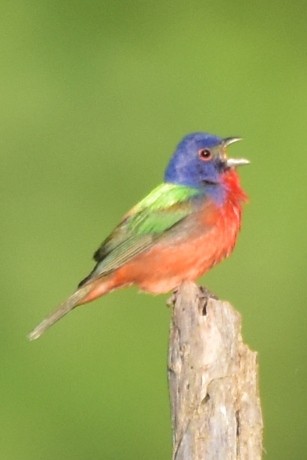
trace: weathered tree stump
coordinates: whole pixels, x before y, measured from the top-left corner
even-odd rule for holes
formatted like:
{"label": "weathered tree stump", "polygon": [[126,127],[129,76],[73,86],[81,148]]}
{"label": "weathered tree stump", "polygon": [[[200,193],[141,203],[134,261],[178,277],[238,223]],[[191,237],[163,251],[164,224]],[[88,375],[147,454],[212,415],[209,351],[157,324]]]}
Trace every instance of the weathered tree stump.
{"label": "weathered tree stump", "polygon": [[215,299],[194,284],[186,282],[181,286],[172,303],[172,315],[170,331],[168,371],[172,416],[173,434],[173,460],[259,460],[262,456],[262,432],[263,426],[258,385],[258,376],[257,353],[252,351],[243,343],[241,333],[241,317],[229,303]]}

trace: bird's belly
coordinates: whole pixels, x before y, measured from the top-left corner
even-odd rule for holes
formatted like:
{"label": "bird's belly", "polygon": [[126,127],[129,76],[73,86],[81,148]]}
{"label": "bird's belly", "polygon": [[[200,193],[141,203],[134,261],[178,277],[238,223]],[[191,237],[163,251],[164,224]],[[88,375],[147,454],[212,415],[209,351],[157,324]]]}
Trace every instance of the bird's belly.
{"label": "bird's belly", "polygon": [[212,266],[219,262],[230,253],[234,245],[237,232],[221,232],[216,229],[200,235],[189,238],[183,241],[159,243],[148,251],[136,257],[130,262],[117,270],[116,277],[116,285],[131,284],[137,284],[142,290],[157,294],[171,291],[177,287],[185,280],[195,280],[200,276],[207,272]]}

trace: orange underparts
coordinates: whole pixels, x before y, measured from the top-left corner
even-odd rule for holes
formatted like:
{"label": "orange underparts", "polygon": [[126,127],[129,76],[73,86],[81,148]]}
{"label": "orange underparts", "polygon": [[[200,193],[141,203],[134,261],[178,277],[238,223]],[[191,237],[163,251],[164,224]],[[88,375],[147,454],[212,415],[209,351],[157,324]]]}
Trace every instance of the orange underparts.
{"label": "orange underparts", "polygon": [[212,202],[205,205],[195,217],[195,225],[192,235],[179,235],[175,240],[165,239],[110,274],[93,281],[91,290],[81,302],[86,303],[115,289],[133,284],[145,291],[156,294],[168,292],[175,289],[185,280],[195,280],[231,253],[235,244],[241,221],[241,203],[246,200],[246,196],[240,187],[237,177],[230,172],[224,180],[228,189],[228,197],[223,206],[219,207]]}

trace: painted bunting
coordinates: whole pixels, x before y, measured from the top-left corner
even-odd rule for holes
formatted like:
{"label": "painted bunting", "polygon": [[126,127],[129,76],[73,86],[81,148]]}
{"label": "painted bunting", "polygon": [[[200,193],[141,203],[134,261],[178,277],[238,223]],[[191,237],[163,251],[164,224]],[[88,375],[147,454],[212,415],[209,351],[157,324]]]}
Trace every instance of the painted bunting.
{"label": "painted bunting", "polygon": [[222,138],[206,133],[199,132],[186,135],[178,145],[166,169],[163,183],[157,187],[127,213],[114,230],[103,242],[94,255],[96,265],[92,271],[79,285],[76,291],[48,317],[41,322],[28,336],[32,340],[39,338],[43,332],[75,307],[87,303],[116,289],[131,285],[137,285],[141,290],[156,294],[176,290],[184,280],[195,280],[231,253],[234,247],[240,226],[242,204],[248,199],[240,184],[236,167],[250,163],[245,159],[232,159],[227,157],[227,146],[241,139],[237,137]]}

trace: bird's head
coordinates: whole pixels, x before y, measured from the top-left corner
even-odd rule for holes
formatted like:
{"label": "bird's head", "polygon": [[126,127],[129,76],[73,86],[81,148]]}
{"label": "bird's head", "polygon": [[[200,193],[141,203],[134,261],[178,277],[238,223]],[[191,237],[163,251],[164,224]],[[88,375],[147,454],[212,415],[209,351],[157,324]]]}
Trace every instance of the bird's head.
{"label": "bird's head", "polygon": [[250,162],[245,159],[233,159],[227,157],[227,147],[231,144],[240,140],[239,137],[222,138],[206,133],[199,132],[190,134],[184,137],[177,147],[167,167],[164,179],[168,182],[194,187],[203,187],[208,190],[217,188],[223,184],[225,174],[231,171],[238,166],[247,164]]}

